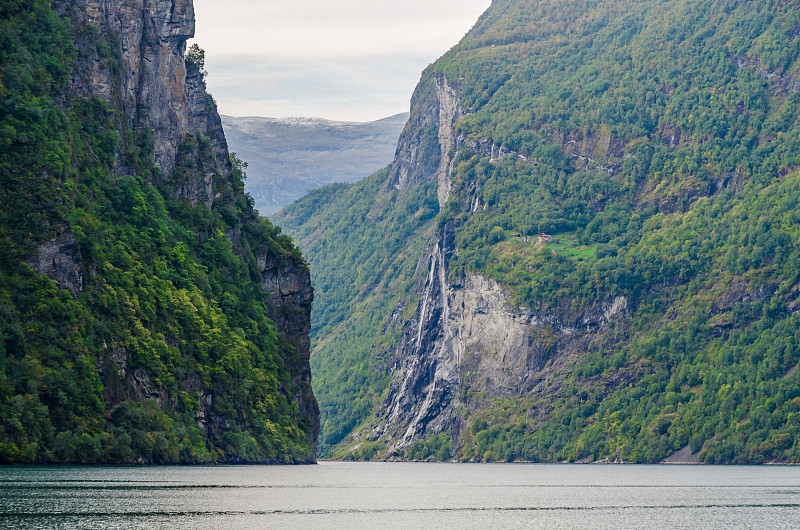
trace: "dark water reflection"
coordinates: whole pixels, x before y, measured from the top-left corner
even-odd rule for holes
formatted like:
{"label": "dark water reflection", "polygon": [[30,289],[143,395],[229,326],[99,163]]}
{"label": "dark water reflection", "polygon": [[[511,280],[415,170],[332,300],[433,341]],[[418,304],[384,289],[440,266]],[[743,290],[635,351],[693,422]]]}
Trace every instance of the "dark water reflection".
{"label": "dark water reflection", "polygon": [[145,468],[55,467],[0,467],[0,528],[8,528],[431,528],[800,528],[800,467],[632,466],[491,464],[325,463],[316,466],[288,467],[149,467]]}

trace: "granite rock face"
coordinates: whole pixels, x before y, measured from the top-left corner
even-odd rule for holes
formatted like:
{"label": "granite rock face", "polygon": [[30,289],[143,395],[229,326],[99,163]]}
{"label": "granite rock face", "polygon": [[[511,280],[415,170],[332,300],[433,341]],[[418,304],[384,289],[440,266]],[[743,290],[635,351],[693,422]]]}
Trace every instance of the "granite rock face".
{"label": "granite rock face", "polygon": [[[178,158],[178,148],[187,134],[205,136],[211,139],[218,167],[206,173],[206,178],[184,183],[178,191],[180,197],[212,207],[215,197],[213,189],[214,171],[220,171],[223,178],[229,179],[231,170],[227,154],[227,144],[215,103],[207,93],[201,72],[196,69],[187,72],[184,56],[187,40],[194,36],[195,26],[194,8],[191,0],[145,0],[141,2],[101,0],[59,0],[59,11],[97,29],[111,47],[117,47],[122,64],[117,65],[97,50],[87,50],[71,83],[71,96],[76,97],[100,97],[116,108],[129,129],[135,132],[153,131],[154,164],[165,177],[171,175]],[[123,156],[117,162],[116,171],[121,174],[131,172]]]}
{"label": "granite rock face", "polygon": [[205,132],[204,117],[193,113],[189,103],[190,98],[198,95],[196,83],[188,92],[184,55],[187,40],[194,36],[195,26],[194,8],[191,0],[154,0],[132,1],[98,0],[59,0],[61,9],[98,29],[102,36],[119,47],[122,64],[117,68],[97,51],[85,59],[72,83],[72,95],[86,97],[98,96],[120,107],[120,114],[132,130],[137,131],[150,127],[153,133],[155,150],[154,163],[165,174],[170,174],[175,165],[177,147],[185,133]]}
{"label": "granite rock face", "polygon": [[[436,176],[442,162],[447,153],[440,145],[439,140],[442,135],[451,136],[440,129],[447,126],[449,120],[445,119],[444,123],[440,123],[443,117],[454,116],[460,112],[449,111],[451,102],[442,98],[444,94],[450,95],[452,91],[443,89],[447,83],[442,76],[423,75],[422,79],[416,88],[411,100],[410,117],[400,137],[390,178],[387,182],[387,187],[402,190]],[[451,129],[455,122],[449,123]]]}

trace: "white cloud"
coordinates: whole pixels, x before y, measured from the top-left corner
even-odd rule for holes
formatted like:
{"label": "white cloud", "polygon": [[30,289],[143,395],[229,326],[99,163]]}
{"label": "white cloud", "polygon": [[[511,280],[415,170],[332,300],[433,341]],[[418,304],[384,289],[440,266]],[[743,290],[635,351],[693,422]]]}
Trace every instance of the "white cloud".
{"label": "white cloud", "polygon": [[214,95],[223,114],[242,116],[252,115],[277,117],[300,116],[313,116],[346,121],[370,121],[408,110],[410,98],[421,71],[427,63],[427,57],[395,54],[317,59],[292,59],[264,56],[221,56],[207,61],[209,91]]}
{"label": "white cloud", "polygon": [[280,54],[288,56],[362,54],[367,50],[376,53],[435,51],[442,53],[457,42],[489,4],[488,0],[399,0],[294,0],[289,2],[242,0],[194,0],[198,24],[198,38],[205,47],[219,53],[237,53],[245,49],[258,53]]}
{"label": "white cloud", "polygon": [[206,51],[209,86],[223,113],[238,115],[260,115],[276,117],[305,115],[345,120],[371,120],[408,110],[408,101],[422,70],[459,41],[489,4],[491,0],[370,0],[295,0],[288,2],[249,0],[194,0],[197,22],[196,40]]}

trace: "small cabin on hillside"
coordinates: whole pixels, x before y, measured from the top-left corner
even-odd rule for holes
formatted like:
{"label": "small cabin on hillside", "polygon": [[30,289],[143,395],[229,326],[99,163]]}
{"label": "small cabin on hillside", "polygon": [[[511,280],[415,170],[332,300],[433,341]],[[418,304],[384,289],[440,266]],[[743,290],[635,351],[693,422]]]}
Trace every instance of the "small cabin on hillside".
{"label": "small cabin on hillside", "polygon": [[540,233],[539,235],[538,242],[541,243],[549,243],[554,241],[554,238],[550,235],[544,233]]}

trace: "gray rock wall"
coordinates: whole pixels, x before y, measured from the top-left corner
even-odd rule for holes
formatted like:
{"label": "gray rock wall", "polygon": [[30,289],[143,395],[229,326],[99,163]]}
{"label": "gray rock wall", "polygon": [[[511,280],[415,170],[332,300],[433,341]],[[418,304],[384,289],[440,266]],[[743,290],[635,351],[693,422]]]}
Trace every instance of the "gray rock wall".
{"label": "gray rock wall", "polygon": [[283,262],[271,256],[267,248],[263,248],[258,261],[264,287],[271,310],[271,315],[276,328],[293,351],[294,355],[289,356],[287,367],[292,375],[296,393],[295,399],[301,414],[307,418],[313,435],[309,441],[316,454],[317,436],[320,428],[319,417],[319,409],[311,387],[310,350],[311,309],[314,295],[308,268],[298,260],[294,259]]}
{"label": "gray rock wall", "polygon": [[187,40],[195,35],[194,7],[191,0],[57,0],[62,11],[97,28],[120,51],[121,63],[117,69],[109,58],[101,56],[97,50],[84,60],[72,83],[73,96],[85,97],[98,96],[120,108],[120,115],[134,131],[152,127],[155,143],[155,164],[165,174],[170,174],[175,165],[177,147],[184,134],[198,130],[197,116],[192,115],[186,88],[186,69],[184,55]]}

